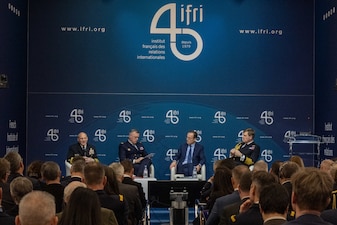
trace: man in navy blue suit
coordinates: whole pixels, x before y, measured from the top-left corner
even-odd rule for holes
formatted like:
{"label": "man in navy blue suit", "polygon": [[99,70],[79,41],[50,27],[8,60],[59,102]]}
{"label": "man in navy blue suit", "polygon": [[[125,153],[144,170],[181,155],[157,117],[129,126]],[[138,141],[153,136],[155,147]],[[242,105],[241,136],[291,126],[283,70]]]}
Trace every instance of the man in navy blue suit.
{"label": "man in navy blue suit", "polygon": [[174,157],[174,159],[170,166],[170,169],[174,167],[178,167],[176,169],[176,173],[179,174],[183,174],[186,176],[192,176],[193,168],[196,167],[198,174],[202,168],[200,167],[204,164],[206,160],[204,152],[204,147],[200,144],[196,142],[197,136],[198,136],[197,132],[193,131],[189,131],[187,134],[186,139],[186,143],[183,144],[179,147],[178,152]]}

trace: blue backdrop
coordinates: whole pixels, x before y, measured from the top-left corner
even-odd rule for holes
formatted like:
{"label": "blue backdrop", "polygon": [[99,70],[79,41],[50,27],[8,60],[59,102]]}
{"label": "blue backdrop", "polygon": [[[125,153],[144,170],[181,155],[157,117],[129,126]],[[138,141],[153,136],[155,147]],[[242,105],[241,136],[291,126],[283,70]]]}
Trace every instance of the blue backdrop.
{"label": "blue backdrop", "polygon": [[[63,165],[68,146],[76,141],[77,132],[84,131],[88,133],[90,142],[97,147],[100,159],[105,164],[118,160],[118,144],[127,139],[128,130],[138,128],[147,151],[156,153],[154,160],[157,179],[168,179],[168,169],[172,156],[185,138],[186,132],[191,129],[197,130],[200,142],[206,150],[208,176],[212,173],[212,162],[216,159],[227,157],[229,151],[240,138],[242,129],[252,126],[256,131],[256,141],[261,147],[261,158],[270,163],[276,159],[285,160],[289,157],[288,144],[283,142],[285,135],[299,131],[313,132],[313,104],[314,100],[313,81],[313,1],[269,0],[189,1],[87,1],[72,0],[52,1],[30,0],[29,13],[28,123],[27,151],[29,162],[34,159],[53,160]],[[313,165],[313,158],[310,153],[306,163]],[[306,147],[304,151],[312,153],[313,147]]]}

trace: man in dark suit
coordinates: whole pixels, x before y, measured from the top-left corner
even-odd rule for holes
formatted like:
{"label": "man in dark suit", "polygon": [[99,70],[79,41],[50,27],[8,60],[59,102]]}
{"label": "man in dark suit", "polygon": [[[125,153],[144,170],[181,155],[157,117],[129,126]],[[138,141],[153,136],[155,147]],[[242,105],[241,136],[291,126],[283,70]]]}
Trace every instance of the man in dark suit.
{"label": "man in dark suit", "polygon": [[47,185],[43,187],[42,190],[47,192],[54,196],[55,200],[56,208],[56,212],[58,213],[62,211],[63,201],[64,190],[64,186],[61,185],[60,179],[61,175],[61,171],[59,165],[55,162],[51,161],[47,161],[42,165],[41,170],[41,174]]}
{"label": "man in dark suit", "polygon": [[220,213],[220,220],[219,225],[228,225],[230,220],[231,216],[239,214],[240,205],[244,203],[245,201],[249,199],[249,194],[252,181],[252,174],[250,171],[243,174],[240,180],[240,182],[238,186],[238,190],[240,197],[241,201],[225,206]]}
{"label": "man in dark suit", "polygon": [[78,142],[70,146],[68,150],[67,157],[67,161],[70,163],[72,163],[73,158],[76,156],[83,156],[86,162],[97,161],[99,161],[97,157],[96,149],[95,146],[92,145],[88,143],[88,137],[86,133],[82,132],[81,131],[78,135],[77,140]]}
{"label": "man in dark suit", "polygon": [[70,173],[71,175],[64,178],[61,181],[62,186],[66,186],[70,183],[74,181],[77,181],[82,182],[83,180],[84,174],[85,161],[83,157],[79,156],[78,157],[74,157],[73,162],[70,169]]}
{"label": "man in dark suit", "polygon": [[[17,177],[23,177],[24,165],[23,159],[22,159],[21,155],[17,152],[11,151],[6,154],[4,158],[10,163],[10,173],[7,180],[7,183],[11,183],[11,181]],[[41,190],[40,183],[37,179],[29,177],[26,177],[32,182],[33,186],[34,191],[35,190]],[[8,195],[5,193],[4,193],[4,194]],[[4,198],[5,200],[5,195]]]}
{"label": "man in dark suit", "polygon": [[14,219],[16,217],[12,217],[5,213],[4,210],[1,205],[2,199],[2,189],[0,186],[0,224],[3,225],[13,225],[15,224]]}
{"label": "man in dark suit", "polygon": [[104,166],[97,162],[91,162],[85,165],[84,172],[84,181],[88,188],[89,188],[96,192],[99,198],[101,205],[101,207],[109,209],[113,211],[115,215],[119,225],[128,225],[128,221],[129,209],[127,203],[124,199],[125,197],[122,195],[108,195],[104,190],[104,186],[107,180],[105,174]]}
{"label": "man in dark suit", "polygon": [[287,222],[283,225],[303,225],[307,224],[316,225],[326,225],[330,224],[322,219],[320,216],[321,212],[326,208],[329,203],[332,189],[333,185],[333,180],[329,174],[316,168],[303,168],[293,175],[291,179],[292,185],[293,186],[292,193],[292,206],[296,213],[296,219]]}
{"label": "man in dark suit", "polygon": [[142,208],[140,200],[138,193],[138,190],[136,186],[122,183],[124,176],[124,170],[123,166],[119,163],[113,163],[109,165],[113,170],[115,172],[116,178],[118,182],[118,187],[121,195],[122,193],[125,197],[128,203],[129,209],[129,220],[132,225],[137,225],[142,218],[143,214]]}
{"label": "man in dark suit", "polygon": [[244,173],[249,172],[249,168],[243,165],[240,165],[233,168],[232,173],[232,177],[231,179],[234,190],[232,193],[221,197],[217,198],[212,209],[206,222],[206,225],[218,224],[220,217],[222,209],[226,206],[237,202],[240,202],[240,196],[238,190],[239,183],[241,178]]}
{"label": "man in dark suit", "polygon": [[120,162],[126,159],[130,160],[133,164],[134,170],[134,174],[139,177],[142,177],[145,166],[146,166],[148,170],[149,170],[152,163],[150,158],[146,157],[148,154],[145,149],[142,143],[138,141],[140,134],[139,136],[139,131],[135,129],[133,129],[129,132],[129,136],[127,141],[125,142],[121,142],[119,146],[119,156]]}
{"label": "man in dark suit", "polygon": [[259,158],[260,152],[260,147],[254,142],[255,132],[252,128],[248,128],[243,131],[242,136],[242,142],[238,144],[232,149],[230,151],[230,157],[232,157],[238,165],[242,164],[245,165],[250,166],[254,164],[257,160]]}
{"label": "man in dark suit", "polygon": [[294,219],[295,217],[295,213],[292,207],[291,201],[292,187],[291,179],[292,175],[296,173],[300,168],[295,162],[287,161],[289,162],[285,162],[280,166],[279,171],[279,180],[282,186],[285,187],[288,192],[288,200],[289,204],[287,216],[287,220],[289,221]]}
{"label": "man in dark suit", "polygon": [[124,168],[124,178],[122,182],[122,183],[136,186],[138,190],[138,192],[142,206],[143,210],[145,210],[146,204],[146,200],[144,191],[141,183],[139,183],[133,180],[134,169],[131,161],[127,160],[123,160],[121,163]]}
{"label": "man in dark suit", "polygon": [[170,170],[171,169],[176,166],[176,173],[180,174],[184,174],[186,176],[192,176],[193,170],[195,166],[198,173],[199,171],[200,173],[201,167],[204,164],[206,160],[204,152],[204,147],[200,144],[196,142],[197,137],[198,135],[196,131],[189,131],[187,134],[186,139],[186,143],[183,144],[179,147],[178,152],[174,157],[174,159],[170,166]]}
{"label": "man in dark suit", "polygon": [[235,225],[263,225],[263,219],[259,207],[259,201],[261,190],[265,187],[271,184],[276,183],[275,177],[271,174],[265,171],[258,171],[252,174],[252,184],[250,190],[250,198],[243,203],[240,207],[240,213],[235,216],[231,216],[230,220],[230,224]]}
{"label": "man in dark suit", "polygon": [[288,209],[289,202],[288,201],[288,195],[287,191],[284,186],[278,183],[277,183],[269,185],[264,188],[263,188],[260,194],[259,205],[260,203],[260,211],[262,215],[264,221],[264,225],[280,225],[286,222],[286,218]]}

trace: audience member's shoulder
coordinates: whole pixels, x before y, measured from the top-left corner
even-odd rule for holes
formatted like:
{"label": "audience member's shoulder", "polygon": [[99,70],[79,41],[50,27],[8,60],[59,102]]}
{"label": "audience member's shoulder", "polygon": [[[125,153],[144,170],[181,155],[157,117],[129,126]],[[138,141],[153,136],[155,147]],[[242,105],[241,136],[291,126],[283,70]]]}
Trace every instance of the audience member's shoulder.
{"label": "audience member's shoulder", "polygon": [[333,224],[336,224],[337,222],[337,209],[329,209],[331,210],[326,210],[321,213],[321,218],[325,221],[329,222]]}

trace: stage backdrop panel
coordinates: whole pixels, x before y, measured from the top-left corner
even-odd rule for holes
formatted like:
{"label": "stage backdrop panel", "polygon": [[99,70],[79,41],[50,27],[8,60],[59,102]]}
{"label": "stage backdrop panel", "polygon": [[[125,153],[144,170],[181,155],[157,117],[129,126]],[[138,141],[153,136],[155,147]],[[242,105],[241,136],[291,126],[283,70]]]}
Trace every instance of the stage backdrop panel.
{"label": "stage backdrop panel", "polygon": [[316,78],[316,116],[317,120],[315,121],[317,133],[321,134],[325,143],[322,147],[322,158],[336,158],[336,143],[335,139],[336,135],[336,130],[333,128],[336,127],[337,121],[336,115],[337,109],[337,78],[336,74],[337,70],[336,60],[337,54],[337,45],[336,41],[337,37],[337,30],[335,25],[337,21],[336,11],[337,5],[337,0],[331,1],[324,0],[315,2],[316,7],[316,18],[315,16],[316,32],[315,45],[317,50],[316,53],[315,68]]}
{"label": "stage backdrop panel", "polygon": [[[118,160],[118,144],[127,139],[128,130],[138,128],[147,151],[156,153],[153,159],[158,179],[167,179],[169,165],[180,144],[185,141],[186,132],[192,128],[199,132],[198,141],[205,146],[206,151],[208,176],[212,174],[212,161],[229,156],[229,151],[241,137],[243,128],[251,127],[256,130],[256,142],[261,145],[261,158],[270,163],[275,159],[284,160],[289,157],[288,144],[283,142],[284,136],[298,131],[313,132],[313,1],[236,1],[138,1],[53,1],[31,0],[30,5],[29,32],[28,115],[28,159],[54,160],[62,164],[69,145],[75,142],[77,133],[83,131],[88,133],[90,142],[96,145],[101,161],[107,164]],[[304,150],[310,164],[315,164],[311,145]]]}
{"label": "stage backdrop panel", "polygon": [[0,3],[0,157],[2,157],[9,151],[19,151],[23,158],[25,159],[26,148],[26,116],[27,72],[27,1],[25,0],[2,0]]}

